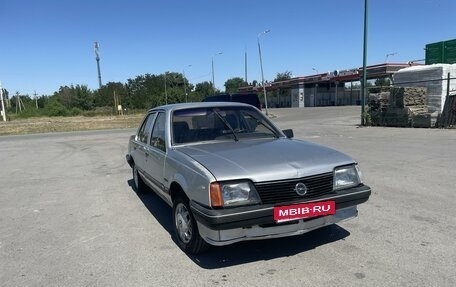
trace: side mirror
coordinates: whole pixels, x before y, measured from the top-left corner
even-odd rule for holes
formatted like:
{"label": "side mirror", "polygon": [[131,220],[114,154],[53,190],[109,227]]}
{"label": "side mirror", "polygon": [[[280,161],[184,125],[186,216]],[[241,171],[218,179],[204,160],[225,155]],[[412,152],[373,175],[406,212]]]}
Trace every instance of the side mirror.
{"label": "side mirror", "polygon": [[287,130],[282,130],[282,131],[285,135],[286,137],[290,139],[294,137],[294,134],[292,129],[285,129]]}

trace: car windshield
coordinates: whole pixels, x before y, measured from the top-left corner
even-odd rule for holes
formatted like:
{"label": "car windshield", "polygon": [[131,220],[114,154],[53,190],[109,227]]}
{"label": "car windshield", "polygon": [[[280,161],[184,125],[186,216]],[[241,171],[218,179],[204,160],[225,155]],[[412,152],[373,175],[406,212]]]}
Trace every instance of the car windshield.
{"label": "car windshield", "polygon": [[218,140],[237,140],[256,138],[276,138],[280,136],[279,132],[273,126],[262,114],[255,109],[247,107],[213,107],[209,108],[194,108],[175,111],[172,118],[172,126],[173,144],[179,144]]}

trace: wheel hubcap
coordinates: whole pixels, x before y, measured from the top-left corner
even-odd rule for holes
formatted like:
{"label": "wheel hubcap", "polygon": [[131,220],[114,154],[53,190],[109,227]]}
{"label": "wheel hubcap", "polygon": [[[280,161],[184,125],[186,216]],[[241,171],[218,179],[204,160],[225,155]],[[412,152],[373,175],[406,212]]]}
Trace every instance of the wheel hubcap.
{"label": "wheel hubcap", "polygon": [[191,240],[192,236],[192,227],[190,215],[185,205],[181,203],[180,202],[177,206],[175,216],[175,223],[177,232],[179,237],[182,242],[187,243]]}

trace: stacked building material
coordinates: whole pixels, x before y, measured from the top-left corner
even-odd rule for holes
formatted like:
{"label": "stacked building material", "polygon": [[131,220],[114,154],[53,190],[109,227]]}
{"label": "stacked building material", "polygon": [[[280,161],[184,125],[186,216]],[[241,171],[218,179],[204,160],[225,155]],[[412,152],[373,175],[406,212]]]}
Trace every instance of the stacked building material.
{"label": "stacked building material", "polygon": [[418,105],[414,106],[410,106],[406,108],[409,110],[410,122],[411,127],[422,128],[427,128],[434,127],[435,125],[436,117],[429,113],[427,106],[423,105]]}
{"label": "stacked building material", "polygon": [[410,115],[408,109],[401,108],[389,107],[383,114],[383,121],[384,125],[394,127],[410,127]]}
{"label": "stacked building material", "polygon": [[435,119],[429,111],[427,104],[427,93],[426,88],[416,87],[387,87],[376,93],[370,94],[369,99],[369,112],[372,125],[400,127],[430,127],[435,126]]}
{"label": "stacked building material", "polygon": [[375,93],[370,93],[369,95],[369,99],[368,104],[371,110],[375,110],[375,111],[383,109],[389,105],[390,97],[390,92],[388,91],[381,91],[383,92]]}
{"label": "stacked building material", "polygon": [[391,98],[390,103],[391,107],[404,108],[410,106],[424,106],[427,104],[426,97],[426,88],[418,87],[412,87],[398,88],[396,87],[391,90]]}
{"label": "stacked building material", "polygon": [[[437,112],[442,113],[447,93],[448,80],[447,82],[448,72],[452,78],[456,75],[456,64],[435,64],[433,65],[417,66],[401,69],[393,75],[393,81],[395,86],[406,87],[427,87],[427,104],[430,113]],[[450,90],[456,89],[456,81],[454,80],[450,82]]]}

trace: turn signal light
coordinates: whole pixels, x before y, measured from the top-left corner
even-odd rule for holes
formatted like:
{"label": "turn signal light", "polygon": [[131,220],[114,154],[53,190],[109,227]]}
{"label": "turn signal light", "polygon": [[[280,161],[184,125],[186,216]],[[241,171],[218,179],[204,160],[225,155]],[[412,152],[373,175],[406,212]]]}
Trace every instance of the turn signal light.
{"label": "turn signal light", "polygon": [[210,184],[210,194],[211,206],[214,207],[223,207],[223,200],[221,192],[221,187],[219,183],[215,182],[214,182]]}

